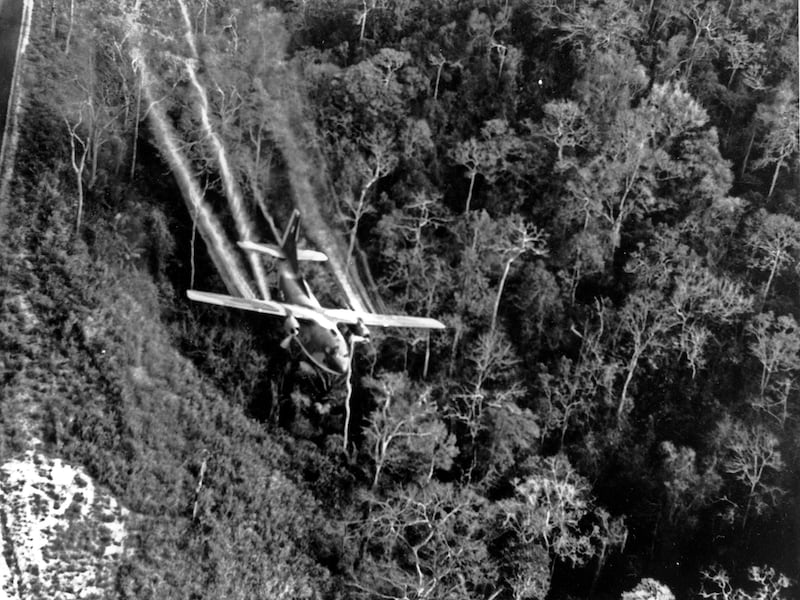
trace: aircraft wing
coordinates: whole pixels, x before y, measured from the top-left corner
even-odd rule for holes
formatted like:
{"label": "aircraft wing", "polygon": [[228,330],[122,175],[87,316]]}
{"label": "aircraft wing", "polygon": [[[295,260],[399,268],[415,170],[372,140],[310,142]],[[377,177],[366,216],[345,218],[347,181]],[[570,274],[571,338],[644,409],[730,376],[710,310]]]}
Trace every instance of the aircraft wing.
{"label": "aircraft wing", "polygon": [[388,315],[362,312],[344,309],[323,309],[324,314],[333,321],[350,324],[357,324],[360,322],[367,326],[390,327],[418,328],[427,329],[445,329],[446,327],[443,323],[433,318],[399,315]]}
{"label": "aircraft wing", "polygon": [[192,300],[232,308],[251,311],[281,317],[293,316],[297,318],[317,322],[324,322],[325,318],[338,323],[355,324],[361,323],[366,326],[418,328],[429,329],[445,329],[445,325],[435,319],[422,317],[399,315],[388,315],[362,312],[344,309],[316,309],[295,304],[282,303],[265,300],[249,299],[193,290],[187,290],[187,296]]}
{"label": "aircraft wing", "polygon": [[290,315],[300,319],[319,321],[320,315],[316,310],[303,306],[276,302],[266,300],[248,299],[207,292],[188,290],[186,295],[192,300],[232,308],[251,311],[281,317],[286,317]]}

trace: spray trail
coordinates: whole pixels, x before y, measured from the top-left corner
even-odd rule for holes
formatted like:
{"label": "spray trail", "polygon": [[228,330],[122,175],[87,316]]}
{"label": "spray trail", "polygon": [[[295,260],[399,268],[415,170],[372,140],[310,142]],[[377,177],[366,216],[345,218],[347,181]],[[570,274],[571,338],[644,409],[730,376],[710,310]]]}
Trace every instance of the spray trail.
{"label": "spray trail", "polygon": [[[296,75],[290,68],[279,69],[281,76],[263,82],[256,79],[254,83],[269,109],[269,128],[287,166],[295,204],[303,216],[304,230],[308,238],[329,257],[329,266],[352,308],[356,310],[373,310],[373,305],[353,265],[348,271],[340,238],[320,208],[319,199],[326,196],[333,198],[335,193],[325,177],[325,162],[321,152],[315,150],[314,137]],[[277,32],[283,27],[280,16],[274,14],[269,25]],[[272,58],[276,65],[285,62],[285,50]],[[311,165],[316,165],[312,172]]]}
{"label": "spray trail", "polygon": [[212,260],[230,294],[247,298],[255,298],[255,294],[250,285],[245,270],[238,259],[238,255],[229,242],[224,229],[204,201],[203,195],[197,182],[193,176],[188,161],[179,148],[178,138],[168,120],[164,110],[155,95],[156,81],[148,68],[141,46],[141,35],[139,23],[132,13],[129,20],[131,35],[130,54],[134,65],[140,72],[142,90],[148,106],[148,116],[159,147],[176,178],[189,212],[194,215],[198,228],[205,242]]}
{"label": "spray trail", "polygon": [[289,171],[289,176],[296,206],[302,214],[305,233],[329,258],[328,265],[339,282],[351,308],[361,311],[365,310],[361,295],[352,284],[347,272],[338,241],[332,233],[317,204],[315,192],[309,167],[310,161],[289,126],[284,125],[290,119],[283,106],[279,102],[272,114],[273,121],[271,129],[281,150]]}
{"label": "spray trail", "polygon": [[[16,51],[14,65],[5,118],[5,132],[0,132],[2,139],[0,146],[0,210],[7,199],[8,189],[14,170],[14,160],[19,134],[17,124],[21,107],[22,90],[19,84],[19,78],[22,71],[22,58],[29,41],[30,36],[33,4],[33,0],[24,0],[22,10],[19,36]],[[0,229],[4,226],[0,223]]]}
{"label": "spray trail", "polygon": [[[206,90],[201,84],[197,75],[197,63],[199,59],[196,43],[192,30],[191,20],[184,0],[178,0],[185,25],[185,36],[191,52],[191,58],[183,61],[189,79],[199,100],[199,116],[206,137],[209,142],[218,167],[227,200],[240,238],[245,242],[256,239],[253,224],[246,210],[242,194],[231,168],[226,149],[220,137],[213,128],[210,117],[211,108]],[[268,299],[269,295],[266,275],[260,257],[250,253],[247,257],[259,290],[263,298]]]}

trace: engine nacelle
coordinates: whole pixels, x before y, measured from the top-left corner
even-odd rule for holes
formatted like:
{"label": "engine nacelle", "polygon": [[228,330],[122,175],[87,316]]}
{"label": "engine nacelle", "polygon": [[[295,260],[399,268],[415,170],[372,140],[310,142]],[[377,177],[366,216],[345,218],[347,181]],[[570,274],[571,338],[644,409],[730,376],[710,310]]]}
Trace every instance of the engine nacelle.
{"label": "engine nacelle", "polygon": [[293,315],[289,314],[286,318],[284,322],[284,331],[290,336],[298,336],[300,329],[300,325],[297,319]]}
{"label": "engine nacelle", "polygon": [[351,326],[351,333],[358,338],[360,338],[359,341],[369,341],[370,337],[370,332],[361,319],[359,319],[355,324]]}

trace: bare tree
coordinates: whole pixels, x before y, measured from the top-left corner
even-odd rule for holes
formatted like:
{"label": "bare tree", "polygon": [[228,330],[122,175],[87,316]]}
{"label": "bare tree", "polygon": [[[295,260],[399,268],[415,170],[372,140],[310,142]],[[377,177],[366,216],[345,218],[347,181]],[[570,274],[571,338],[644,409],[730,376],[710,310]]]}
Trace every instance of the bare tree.
{"label": "bare tree", "polygon": [[627,358],[624,370],[625,376],[617,408],[617,425],[621,427],[627,414],[632,408],[632,402],[629,396],[630,387],[642,359],[648,355],[654,358],[668,347],[669,341],[667,334],[680,322],[673,312],[665,310],[660,306],[656,295],[650,292],[638,292],[631,295],[620,313],[620,331],[628,340]]}
{"label": "bare tree", "polygon": [[746,525],[751,509],[755,506],[756,513],[761,514],[770,504],[774,505],[778,496],[784,493],[783,489],[770,483],[770,478],[784,469],[777,436],[762,425],[747,426],[738,421],[726,420],[719,425],[715,435],[715,441],[722,450],[721,468],[730,474],[746,488],[747,499],[742,518],[742,528]]}
{"label": "bare tree", "polygon": [[[505,517],[503,526],[514,532],[523,544],[540,544],[555,556],[574,565],[583,565],[591,558],[605,552],[611,547],[624,545],[628,533],[620,519],[611,519],[604,510],[595,508],[591,499],[589,482],[575,471],[564,454],[560,454],[545,458],[538,457],[532,473],[525,478],[515,483],[515,498],[501,503]],[[583,529],[582,522],[589,514],[599,518],[599,523],[588,532]]]}
{"label": "bare tree", "polygon": [[585,117],[581,108],[576,102],[569,100],[548,102],[544,107],[545,117],[543,121],[543,128],[546,139],[556,146],[557,153],[556,170],[565,171],[575,165],[575,161],[568,158],[565,152],[580,147],[590,139],[590,133],[584,121]]}
{"label": "bare tree", "polygon": [[64,53],[66,55],[68,55],[70,51],[70,46],[72,37],[75,18],[75,4],[76,0],[69,0],[69,8],[68,25],[68,29],[65,42]]}
{"label": "bare tree", "polygon": [[753,339],[749,346],[750,353],[761,363],[761,373],[757,400],[752,403],[755,407],[763,410],[783,425],[789,416],[788,401],[800,367],[800,328],[791,315],[774,317],[773,312],[758,314],[746,329]]}
{"label": "bare tree", "polygon": [[72,168],[75,174],[78,194],[78,203],[76,213],[76,223],[75,227],[76,235],[79,233],[82,220],[84,205],[84,175],[86,168],[87,157],[91,148],[90,138],[86,132],[81,130],[84,123],[84,115],[83,110],[80,110],[78,119],[75,123],[71,123],[69,119],[64,118],[70,137],[70,156]]}
{"label": "bare tree", "polygon": [[[523,395],[524,391],[522,387],[514,382],[511,376],[520,361],[515,355],[513,348],[500,329],[481,334],[472,348],[468,358],[470,367],[467,385],[455,397],[450,409],[453,417],[464,424],[469,434],[473,451],[468,478],[472,479],[474,469],[477,465],[477,452],[479,435],[486,428],[485,413],[488,408],[504,408],[511,405]],[[484,388],[491,382],[494,389],[490,391]]]}
{"label": "bare tree", "polygon": [[725,26],[726,22],[716,5],[709,5],[691,4],[683,14],[694,30],[694,35],[688,51],[688,58],[685,64],[684,76],[689,77],[696,59],[705,57],[710,51],[710,43],[718,40],[720,36],[719,30]]}
{"label": "bare tree", "polygon": [[768,213],[762,209],[758,214],[758,225],[748,238],[747,244],[754,252],[747,258],[750,266],[760,270],[765,270],[769,273],[762,296],[762,306],[766,301],[774,279],[784,267],[789,267],[797,263],[800,256],[800,223],[785,214]]}
{"label": "bare tree", "polygon": [[445,58],[441,52],[434,54],[430,53],[428,56],[428,62],[436,67],[436,73],[434,91],[434,100],[438,99],[441,76],[445,66],[457,67],[461,68],[461,60],[456,60],[452,61]]}
{"label": "bare tree", "polygon": [[342,203],[346,212],[344,218],[349,230],[348,250],[346,257],[346,269],[350,266],[356,244],[358,227],[361,220],[365,215],[374,212],[374,207],[369,203],[371,191],[378,181],[393,171],[399,161],[392,148],[394,143],[389,131],[379,130],[370,135],[363,141],[367,154],[360,169],[362,178],[357,200],[350,193],[345,193],[342,198]]}
{"label": "bare tree", "polygon": [[752,594],[740,588],[735,588],[731,582],[730,575],[723,569],[718,566],[702,571],[703,581],[699,597],[712,600],[779,600],[784,597],[784,590],[790,587],[793,582],[786,576],[767,566],[751,566],[748,570],[748,579],[758,586]]}
{"label": "bare tree", "polygon": [[487,576],[492,574],[486,563],[486,551],[480,530],[481,506],[479,499],[465,490],[458,490],[448,485],[433,482],[421,488],[411,487],[400,491],[385,499],[371,498],[369,516],[353,530],[367,548],[359,578],[351,582],[353,596],[361,598],[384,598],[388,600],[464,598],[472,597],[470,591],[476,587],[493,583]]}
{"label": "bare tree", "polygon": [[361,44],[365,40],[367,19],[370,13],[374,10],[378,9],[380,0],[362,0],[362,6],[356,17],[355,22],[360,27],[359,36],[359,41]]}
{"label": "bare tree", "polygon": [[465,177],[469,178],[469,184],[464,213],[469,212],[474,190],[474,186],[478,175],[482,175],[488,182],[493,182],[499,175],[508,170],[510,156],[520,150],[523,144],[522,140],[510,129],[507,122],[502,119],[494,119],[486,122],[482,128],[479,137],[473,137],[459,143],[450,151],[450,156],[455,163],[466,168]]}
{"label": "bare tree", "polygon": [[[372,382],[379,390],[379,404],[369,417],[365,433],[366,443],[374,469],[371,490],[377,490],[382,474],[388,469],[399,469],[403,464],[402,470],[411,471],[410,477],[427,483],[432,479],[435,468],[448,466],[455,452],[454,441],[449,435],[443,423],[439,418],[436,406],[430,397],[430,389],[424,388],[420,390],[412,388],[402,375],[386,375]],[[419,469],[417,475],[412,474]]]}
{"label": "bare tree", "polygon": [[544,404],[544,420],[542,430],[542,437],[554,429],[559,435],[560,447],[563,447],[565,437],[569,428],[584,425],[598,407],[604,405],[614,405],[614,383],[622,368],[622,363],[607,356],[602,341],[605,334],[605,316],[603,308],[599,304],[596,311],[598,323],[593,328],[587,320],[582,332],[572,329],[581,340],[581,346],[577,357],[574,361],[566,357],[562,357],[556,366],[554,373],[541,373],[538,379],[542,393],[541,399]]}
{"label": "bare tree", "polygon": [[504,239],[505,245],[498,249],[504,261],[503,272],[498,285],[498,289],[493,309],[490,325],[490,332],[494,331],[501,297],[513,262],[526,253],[531,253],[538,257],[547,255],[547,249],[544,232],[536,227],[527,224],[521,219],[517,218],[508,223],[508,238]]}
{"label": "bare tree", "polygon": [[767,198],[771,197],[775,188],[780,170],[789,163],[789,159],[797,154],[800,143],[797,103],[798,105],[796,85],[786,80],[781,86],[772,102],[759,105],[755,118],[767,128],[767,132],[761,144],[763,155],[760,159],[753,161],[753,167],[757,169],[771,165],[775,165]]}

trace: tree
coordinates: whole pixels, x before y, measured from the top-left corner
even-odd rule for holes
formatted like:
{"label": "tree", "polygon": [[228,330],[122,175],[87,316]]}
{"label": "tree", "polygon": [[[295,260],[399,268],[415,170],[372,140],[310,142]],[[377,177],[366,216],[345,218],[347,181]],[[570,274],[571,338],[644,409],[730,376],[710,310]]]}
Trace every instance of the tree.
{"label": "tree", "polygon": [[[86,192],[94,189],[98,181],[103,148],[109,146],[116,150],[108,162],[117,166],[121,163],[124,150],[121,131],[126,124],[119,118],[128,111],[131,100],[128,87],[130,72],[125,69],[119,47],[119,40],[122,36],[120,23],[112,16],[91,14],[92,5],[77,6],[71,1],[70,31],[66,45],[73,48],[71,56],[58,56],[56,61],[59,72],[56,84],[46,91],[54,96],[54,104],[66,124],[70,145],[70,161],[76,177],[78,200],[76,230],[80,229]],[[73,18],[80,29],[77,43],[70,43]]]}
{"label": "tree", "polygon": [[748,260],[750,266],[760,270],[768,271],[768,276],[764,286],[762,305],[765,304],[774,279],[783,269],[797,263],[800,258],[800,223],[786,214],[768,213],[762,208],[756,218],[756,227],[747,239],[747,244],[753,251]]}
{"label": "tree", "polygon": [[575,159],[566,155],[565,151],[575,152],[585,144],[591,137],[591,133],[584,122],[585,118],[581,107],[573,100],[549,101],[543,108],[545,115],[543,123],[543,132],[546,138],[555,146],[557,151],[556,164],[557,171],[566,171],[577,164]]}
{"label": "tree", "polygon": [[[598,75],[588,74],[585,82],[588,89],[579,111],[571,105],[551,106],[555,122],[545,128],[560,151],[579,142],[585,149],[580,160],[563,161],[560,168],[575,167],[569,169],[566,183],[567,201],[562,211],[563,219],[581,228],[583,234],[604,232],[612,254],[619,247],[624,227],[629,223],[644,221],[650,216],[675,208],[676,200],[667,185],[671,180],[686,180],[693,174],[690,161],[693,154],[675,153],[675,147],[683,140],[691,141],[690,133],[707,123],[708,117],[702,108],[681,86],[667,83],[654,85],[646,100],[635,108],[630,106],[629,90],[613,108],[601,113],[596,105],[589,105],[600,92],[595,90],[591,77],[598,77],[605,86],[610,74],[602,72]],[[615,90],[601,90],[610,96]]]}
{"label": "tree", "polygon": [[492,314],[489,331],[493,333],[496,323],[500,301],[512,263],[523,255],[529,252],[536,256],[545,256],[547,252],[544,232],[534,226],[527,225],[520,219],[513,218],[500,226],[508,229],[508,245],[499,249],[504,261],[503,273],[500,280]]}
{"label": "tree", "polygon": [[663,441],[660,446],[662,457],[663,481],[666,494],[667,523],[672,527],[679,527],[685,523],[692,527],[696,523],[698,510],[713,501],[722,484],[721,478],[712,466],[708,466],[704,469],[697,459],[695,450],[691,447],[677,446],[669,441]]}
{"label": "tree", "polygon": [[366,25],[368,17],[371,12],[380,8],[383,8],[381,0],[361,0],[361,8],[356,18],[356,24],[360,26],[359,38],[359,42],[363,43],[365,39]]}
{"label": "tree", "polygon": [[454,311],[456,318],[453,329],[453,342],[450,353],[451,358],[450,371],[452,372],[459,346],[465,335],[482,330],[490,316],[496,295],[492,291],[490,279],[495,271],[499,272],[502,264],[497,253],[497,243],[507,233],[500,229],[499,223],[491,218],[485,210],[474,211],[453,223],[458,247],[455,251],[458,261],[453,273],[452,282]]}
{"label": "tree", "polygon": [[430,53],[428,56],[428,62],[436,67],[436,73],[433,99],[437,101],[439,93],[439,89],[442,73],[445,66],[456,67],[461,67],[461,61],[457,60],[451,61],[446,59],[442,54],[440,49],[436,54]]}
{"label": "tree", "polygon": [[[661,227],[648,245],[641,244],[639,251],[633,253],[625,268],[636,277],[637,288],[653,291],[657,290],[663,296],[660,301],[654,297],[654,302],[660,302],[662,309],[674,317],[674,326],[680,330],[673,338],[673,346],[680,351],[689,363],[694,377],[705,364],[707,347],[715,341],[712,331],[718,331],[720,327],[735,323],[736,319],[752,308],[751,298],[745,294],[740,284],[730,279],[712,265],[707,255],[703,257],[691,248],[679,230]],[[686,232],[691,232],[700,225],[687,220],[683,222]]]}
{"label": "tree", "polygon": [[585,424],[601,406],[614,405],[615,381],[621,371],[622,363],[606,357],[603,343],[606,314],[601,306],[597,310],[598,325],[593,329],[588,319],[582,331],[572,330],[580,339],[580,347],[577,357],[573,360],[563,355],[555,366],[554,373],[541,372],[538,379],[544,411],[543,436],[553,430],[559,434],[559,449],[563,448],[564,440],[570,427],[579,427]]}
{"label": "tree", "polygon": [[668,348],[669,341],[667,334],[679,323],[678,318],[674,313],[664,310],[659,304],[658,297],[651,292],[638,291],[629,296],[619,315],[619,331],[626,341],[627,355],[624,368],[624,380],[619,397],[616,414],[618,427],[622,426],[625,416],[632,408],[632,402],[629,396],[630,387],[642,359],[646,356],[653,362]]}
{"label": "tree", "polygon": [[588,532],[583,529],[582,522],[589,515],[595,516],[602,515],[601,509],[595,507],[591,498],[589,482],[577,473],[563,453],[546,458],[536,457],[527,476],[514,482],[515,498],[498,503],[504,520],[502,527],[513,532],[524,545],[540,544],[556,558],[570,563],[574,566],[586,564],[589,559],[600,554],[601,548],[623,546],[627,532],[620,520],[601,519]]}
{"label": "tree", "polygon": [[[451,290],[449,283],[453,273],[441,249],[437,248],[435,235],[449,220],[445,215],[445,208],[440,204],[441,197],[422,191],[413,193],[409,203],[381,217],[376,229],[381,241],[382,273],[378,288],[384,298],[393,298],[392,305],[401,310],[421,315],[446,314],[450,308],[443,303]],[[422,377],[427,377],[431,355],[431,335],[426,331],[424,338],[426,354]],[[421,339],[412,332],[407,332],[412,335],[411,346]],[[398,330],[395,335],[410,339]]]}
{"label": "tree", "polygon": [[82,179],[86,175],[85,187],[88,191],[94,188],[98,178],[98,170],[101,148],[117,136],[114,130],[119,126],[117,119],[127,107],[115,107],[107,105],[104,98],[95,99],[93,90],[85,88],[86,96],[75,110],[80,114],[76,122],[67,124],[71,139],[71,143],[77,142],[81,147],[79,162]]}
{"label": "tree", "polygon": [[675,596],[667,586],[653,579],[647,578],[643,579],[631,590],[622,594],[621,600],[675,600]]}
{"label": "tree", "polygon": [[790,587],[793,582],[786,576],[765,565],[761,567],[753,566],[748,569],[748,579],[757,586],[751,594],[741,588],[734,588],[731,582],[729,574],[723,569],[718,566],[702,571],[703,581],[699,596],[704,599],[719,600],[783,600],[789,596],[784,596],[784,590]]}
{"label": "tree", "polygon": [[482,175],[490,184],[505,171],[509,168],[513,156],[521,152],[524,142],[509,127],[507,121],[500,119],[495,119],[486,122],[481,129],[481,133],[479,138],[472,137],[465,141],[459,142],[451,151],[450,156],[456,164],[463,166],[467,169],[465,175],[469,180],[469,186],[465,204],[464,214],[469,212],[476,179],[478,175]]}
{"label": "tree", "polygon": [[69,0],[69,4],[68,29],[66,36],[65,44],[64,49],[64,54],[68,56],[70,49],[70,44],[72,37],[75,19],[75,8],[76,0]]}
{"label": "tree", "polygon": [[629,46],[631,40],[638,40],[643,32],[643,23],[630,5],[622,0],[613,0],[605,4],[596,6],[585,5],[569,10],[563,10],[556,3],[550,4],[554,9],[555,24],[561,31],[559,39],[562,43],[566,43],[583,59],[602,52],[626,50]]}
{"label": "tree", "polygon": [[792,316],[788,315],[774,317],[773,312],[758,314],[747,328],[748,334],[754,338],[749,347],[750,353],[757,359],[761,366],[758,395],[753,404],[777,420],[783,427],[789,415],[788,399],[800,368],[800,329]]}
{"label": "tree", "polygon": [[[479,464],[478,456],[480,435],[487,427],[486,414],[489,407],[501,409],[513,404],[523,393],[522,387],[513,381],[514,369],[519,363],[507,338],[500,330],[481,333],[468,356],[468,375],[465,379],[467,383],[455,396],[450,408],[452,416],[463,424],[469,437],[471,455],[468,470],[468,479],[472,481],[473,471]],[[493,383],[491,390],[487,389]]]}
{"label": "tree", "polygon": [[416,389],[402,374],[384,374],[367,385],[378,391],[378,407],[369,415],[364,433],[365,439],[364,446],[374,466],[371,489],[377,491],[382,473],[399,474],[403,481],[417,480],[424,485],[432,480],[435,469],[448,469],[457,451],[454,445],[454,440],[439,417],[436,405],[430,397],[431,389]]}
{"label": "tree", "polygon": [[797,152],[800,145],[800,126],[797,107],[798,103],[796,86],[787,79],[779,87],[773,100],[769,103],[763,103],[758,106],[756,118],[768,130],[760,145],[763,156],[757,160],[753,161],[753,168],[757,169],[775,164],[767,198],[771,198],[775,188],[780,171]]}
{"label": "tree", "polygon": [[499,82],[503,75],[503,70],[507,60],[509,64],[509,78],[513,78],[516,73],[516,67],[519,61],[520,51],[512,46],[499,40],[497,35],[510,25],[512,10],[509,0],[505,0],[503,5],[492,18],[487,14],[474,8],[469,16],[468,27],[472,36],[470,46],[485,47],[489,57],[494,50],[498,55],[499,61],[497,78]]}
{"label": "tree", "polygon": [[348,191],[342,195],[342,203],[346,212],[343,218],[349,229],[349,239],[345,265],[349,267],[356,244],[358,227],[362,217],[374,211],[374,207],[369,202],[369,194],[376,183],[382,178],[391,173],[398,163],[398,156],[393,152],[394,143],[389,132],[381,128],[371,134],[364,140],[363,145],[367,152],[366,159],[359,153],[351,157],[358,165],[357,169],[360,173],[360,182],[357,201]]}
{"label": "tree", "polygon": [[385,499],[369,498],[369,515],[353,529],[356,539],[365,551],[357,572],[358,578],[350,583],[354,596],[366,598],[447,600],[453,598],[468,599],[482,597],[481,590],[494,583],[497,574],[488,558],[483,527],[484,500],[466,489],[459,489],[447,484],[432,482],[421,488],[414,486],[399,490]]}
{"label": "tree", "polygon": [[778,447],[779,443],[777,436],[764,426],[759,424],[749,426],[737,421],[726,419],[718,427],[714,434],[714,442],[720,450],[722,471],[730,474],[746,488],[747,499],[742,518],[742,527],[746,525],[751,508],[755,508],[756,513],[760,515],[771,505],[775,504],[778,496],[784,493],[783,489],[770,483],[773,476],[783,470],[784,464]]}
{"label": "tree", "polygon": [[81,109],[79,118],[76,123],[71,123],[65,117],[65,121],[70,137],[70,147],[71,151],[70,156],[72,168],[75,174],[78,194],[78,203],[76,213],[76,222],[75,227],[76,235],[79,233],[81,224],[84,204],[84,185],[83,180],[86,167],[86,160],[90,150],[90,145],[89,140],[83,137],[79,129],[83,123],[83,112]]}
{"label": "tree", "polygon": [[685,63],[684,76],[688,78],[692,73],[692,69],[696,60],[704,58],[708,54],[714,51],[714,44],[728,27],[727,18],[722,14],[716,4],[705,5],[690,3],[688,9],[683,13],[694,31],[694,35],[688,49],[688,57]]}
{"label": "tree", "polygon": [[731,72],[727,84],[730,89],[736,75],[740,71],[745,70],[744,80],[746,85],[753,86],[760,86],[755,82],[759,79],[758,72],[764,61],[765,49],[762,43],[750,41],[745,33],[737,30],[731,30],[725,36],[725,51]]}

